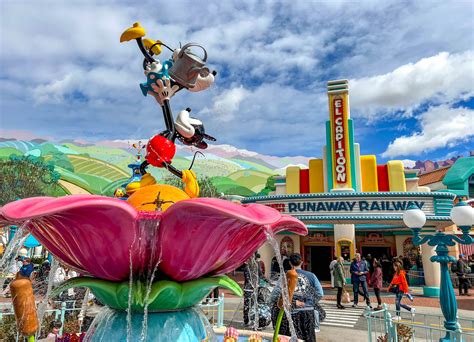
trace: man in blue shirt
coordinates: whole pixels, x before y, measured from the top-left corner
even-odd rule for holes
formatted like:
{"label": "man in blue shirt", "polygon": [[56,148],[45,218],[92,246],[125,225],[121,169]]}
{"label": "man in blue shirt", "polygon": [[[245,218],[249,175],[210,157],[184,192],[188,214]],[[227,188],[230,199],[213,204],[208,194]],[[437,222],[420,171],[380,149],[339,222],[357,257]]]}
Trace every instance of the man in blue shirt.
{"label": "man in blue shirt", "polygon": [[20,269],[19,273],[22,277],[29,278],[31,278],[30,277],[34,270],[34,266],[31,262],[31,259],[29,258],[25,258],[23,261],[23,265]]}
{"label": "man in blue shirt", "polygon": [[315,332],[319,332],[320,322],[325,317],[320,317],[320,310],[324,310],[319,306],[319,302],[322,298],[324,294],[322,286],[314,273],[307,271],[301,269],[302,261],[302,256],[298,253],[294,253],[289,258],[291,264],[298,274],[298,282],[293,297],[296,301],[297,310],[305,310],[311,308],[315,314]]}
{"label": "man in blue shirt", "polygon": [[[314,273],[307,271],[301,269],[302,261],[301,255],[299,253],[295,253],[290,256],[290,263],[299,275],[303,275],[309,280],[311,288],[306,290],[303,285],[301,291],[305,291],[306,297],[304,300],[306,306],[312,306],[320,301],[324,294],[323,289],[321,284]],[[303,284],[298,283],[297,290]],[[297,292],[295,289],[295,296],[298,296]],[[308,294],[312,294],[309,297]]]}
{"label": "man in blue shirt", "polygon": [[354,303],[351,307],[357,307],[358,303],[359,287],[362,286],[363,293],[366,300],[367,306],[371,307],[370,302],[370,298],[368,293],[367,280],[367,275],[369,271],[366,263],[363,259],[362,261],[359,253],[355,253],[355,258],[352,262],[350,266],[351,280],[353,285],[354,299]]}

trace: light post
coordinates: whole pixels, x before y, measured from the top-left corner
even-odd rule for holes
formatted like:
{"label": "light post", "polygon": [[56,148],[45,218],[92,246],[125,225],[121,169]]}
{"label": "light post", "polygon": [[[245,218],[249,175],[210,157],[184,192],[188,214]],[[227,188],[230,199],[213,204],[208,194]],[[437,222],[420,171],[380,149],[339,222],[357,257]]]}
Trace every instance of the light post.
{"label": "light post", "polygon": [[449,332],[439,341],[462,341],[457,338],[459,332],[461,332],[461,328],[457,320],[457,304],[454,289],[452,284],[448,267],[448,262],[456,262],[455,258],[448,255],[448,246],[453,246],[457,243],[462,244],[472,244],[473,240],[469,233],[471,228],[474,223],[474,209],[464,202],[461,201],[454,206],[451,212],[451,219],[462,231],[462,236],[458,237],[454,235],[438,232],[433,235],[426,235],[420,236],[421,231],[426,221],[426,217],[423,211],[414,205],[410,205],[403,215],[403,220],[406,226],[412,230],[413,234],[413,244],[418,246],[426,243],[430,246],[436,246],[435,250],[437,255],[430,258],[431,261],[440,263],[441,272],[440,291],[440,299],[441,309],[445,319],[444,326],[447,330],[453,331],[453,333]]}

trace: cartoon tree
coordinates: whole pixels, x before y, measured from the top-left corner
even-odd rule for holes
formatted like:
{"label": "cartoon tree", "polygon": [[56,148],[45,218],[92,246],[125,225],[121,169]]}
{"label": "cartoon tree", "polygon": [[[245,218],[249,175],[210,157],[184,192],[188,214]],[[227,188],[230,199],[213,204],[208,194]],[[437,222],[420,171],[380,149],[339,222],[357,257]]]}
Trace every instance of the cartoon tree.
{"label": "cartoon tree", "polygon": [[45,163],[43,159],[39,157],[29,156],[17,156],[13,155],[8,159],[0,161],[0,206],[18,199],[39,196],[56,196],[63,193],[58,183],[60,176],[58,172],[54,171],[54,163]]}

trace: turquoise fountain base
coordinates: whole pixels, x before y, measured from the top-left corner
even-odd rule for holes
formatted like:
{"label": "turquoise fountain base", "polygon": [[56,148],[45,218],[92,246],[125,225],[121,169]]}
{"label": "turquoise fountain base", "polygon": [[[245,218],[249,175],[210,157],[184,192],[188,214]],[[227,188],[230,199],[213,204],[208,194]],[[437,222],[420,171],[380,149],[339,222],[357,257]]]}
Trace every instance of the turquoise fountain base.
{"label": "turquoise fountain base", "polygon": [[[129,326],[127,312],[111,310],[110,314],[104,315],[99,318],[99,322],[94,322],[91,334],[91,341],[95,342],[104,341],[157,341],[164,342],[168,341],[173,342],[177,341],[184,342],[199,342],[207,339],[212,341],[213,331],[203,313],[197,308],[191,308],[181,311],[152,313],[148,313],[146,327],[146,336],[143,336],[144,314],[135,313],[131,315],[131,323]],[[130,333],[128,331],[128,326],[132,327]]]}

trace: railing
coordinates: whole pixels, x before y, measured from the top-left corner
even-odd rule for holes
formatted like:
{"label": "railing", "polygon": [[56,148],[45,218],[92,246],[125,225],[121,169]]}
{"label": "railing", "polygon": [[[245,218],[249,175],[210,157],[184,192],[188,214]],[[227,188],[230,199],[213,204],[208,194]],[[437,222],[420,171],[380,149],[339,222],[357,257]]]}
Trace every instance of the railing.
{"label": "railing", "polygon": [[409,285],[412,286],[420,286],[425,285],[424,272],[423,270],[409,270],[407,273],[407,280]]}
{"label": "railing", "polygon": [[[455,272],[450,272],[450,276],[452,281],[453,287],[457,288],[459,285],[459,278]],[[471,273],[466,275],[466,278],[469,280],[470,284],[474,284],[474,273]]]}
{"label": "railing", "polygon": [[395,312],[389,310],[386,304],[383,304],[383,310],[373,311],[366,311],[364,314],[367,320],[368,328],[368,342],[396,342],[401,341],[405,342],[426,341],[438,341],[442,338],[446,338],[446,341],[460,342],[463,341],[474,341],[474,320],[459,318],[458,321],[463,331],[453,332],[445,329],[443,325],[444,318],[442,315],[420,314],[413,315],[402,313],[401,320],[394,320]]}
{"label": "railing", "polygon": [[200,307],[206,315],[209,320],[209,322],[219,328],[223,326],[224,318],[224,295],[222,292],[218,298],[208,298],[199,304]]}
{"label": "railing", "polygon": [[[59,307],[55,309],[49,309],[44,311],[44,317],[50,315],[54,315],[54,321],[61,321],[61,327],[59,333],[60,337],[63,333],[63,330],[67,312],[72,312],[77,311],[78,315],[82,308],[75,307],[75,306],[76,301],[72,300],[73,301],[62,301],[64,302],[54,301]],[[7,306],[7,305],[2,306],[2,310],[0,312],[0,323],[2,322],[4,317],[9,316],[13,316],[14,314],[11,304]],[[17,334],[16,341],[19,342],[19,337]],[[49,327],[42,327],[42,329],[49,329]],[[68,307],[70,305],[74,306],[72,308]]]}

